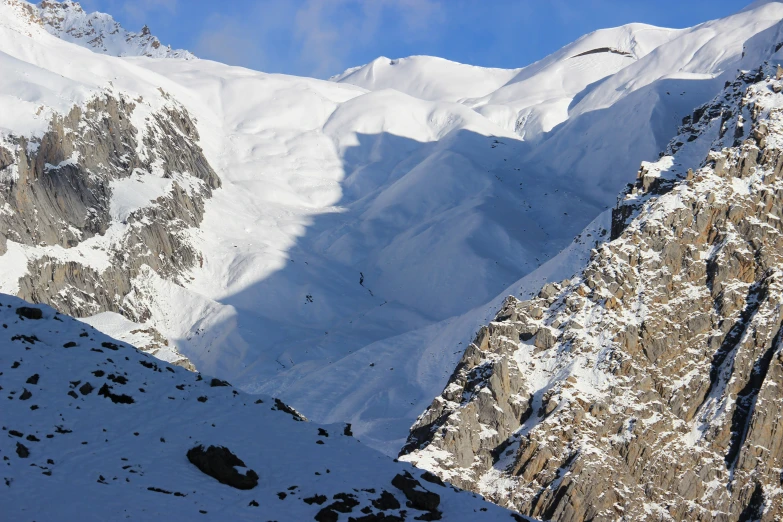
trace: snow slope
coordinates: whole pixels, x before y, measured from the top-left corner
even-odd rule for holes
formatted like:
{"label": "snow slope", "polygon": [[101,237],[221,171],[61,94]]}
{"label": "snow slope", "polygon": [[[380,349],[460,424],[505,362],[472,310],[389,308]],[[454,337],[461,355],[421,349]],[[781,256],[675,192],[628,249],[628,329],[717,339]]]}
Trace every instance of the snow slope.
{"label": "snow slope", "polygon": [[[377,84],[361,86],[258,72],[202,60],[168,60],[95,54],[37,29],[15,15],[0,16],[0,67],[15,72],[0,79],[0,131],[21,134],[42,132],[51,113],[62,112],[108,86],[131,97],[142,96],[146,113],[166,104],[160,88],[195,116],[204,152],[224,183],[207,203],[204,221],[191,239],[204,261],[177,284],[147,270],[134,281],[135,299],[144,300],[153,315],[143,326],[157,328],[202,371],[225,378],[245,390],[277,394],[318,422],[351,421],[362,440],[395,454],[414,419],[441,389],[475,327],[484,323],[501,297],[549,277],[565,278],[575,271],[606,224],[599,219],[576,243],[573,239],[604,212],[624,185],[633,179],[640,161],[656,159],[684,115],[716,93],[724,74],[773,54],[783,3],[767,2],[720,21],[678,31],[635,25],[593,33],[545,60],[516,72],[489,71],[426,58],[403,60],[396,65],[375,64]],[[13,247],[0,261],[4,277],[0,290],[11,292],[24,260],[40,254],[39,246]],[[123,323],[104,314],[88,320],[118,336]],[[144,204],[141,192],[117,203]],[[342,79],[369,78],[368,71],[356,70]],[[520,111],[536,113],[517,129]],[[583,53],[606,47],[619,52]],[[575,257],[558,254],[570,245]],[[595,77],[579,72],[588,65]],[[16,0],[2,0],[1,10]]]}
{"label": "snow slope", "polygon": [[[361,444],[344,424],[323,426],[302,420],[294,410],[267,396],[246,395],[224,382],[167,365],[46,306],[34,306],[41,318],[20,314],[28,304],[14,297],[0,294],[2,333],[0,344],[0,380],[5,402],[0,410],[0,453],[3,459],[0,507],[4,520],[163,520],[311,520],[336,502],[340,521],[381,513],[397,521],[427,514],[420,508],[407,506],[403,491],[390,484],[397,474],[409,473],[440,500],[438,508],[444,520],[513,520],[512,513],[486,502],[474,494],[430,482],[410,465],[397,463]],[[225,446],[258,475],[258,485],[244,491],[221,483],[202,472],[185,457],[189,449],[198,446]],[[385,491],[396,498],[381,509],[371,504]]]}

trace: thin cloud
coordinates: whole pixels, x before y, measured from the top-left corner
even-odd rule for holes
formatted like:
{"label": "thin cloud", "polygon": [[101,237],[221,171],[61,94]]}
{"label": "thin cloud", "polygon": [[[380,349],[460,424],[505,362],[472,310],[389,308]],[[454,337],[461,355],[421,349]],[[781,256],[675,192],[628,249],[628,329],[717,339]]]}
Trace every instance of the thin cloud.
{"label": "thin cloud", "polygon": [[353,51],[373,42],[384,31],[393,30],[398,38],[413,41],[429,38],[433,33],[428,32],[442,19],[443,11],[441,4],[435,0],[378,0],[372,1],[350,0],[308,0],[297,14],[296,33],[300,41],[300,60],[312,68],[311,74],[318,76],[333,74],[347,67],[346,60]]}
{"label": "thin cloud", "polygon": [[254,12],[230,18],[220,15],[213,16],[197,40],[196,53],[204,57],[265,70],[285,70],[292,73],[323,77],[338,73],[352,65],[352,58],[378,39],[393,33],[396,38],[409,42],[430,39],[439,33],[438,26],[445,18],[445,11],[440,0],[305,0],[298,2],[279,0],[269,0],[258,4]]}
{"label": "thin cloud", "polygon": [[[126,23],[142,25],[147,23],[154,18],[152,15],[156,13],[167,15],[172,15],[176,14],[178,6],[178,0],[80,0],[81,7],[87,12],[91,12],[98,11],[110,13],[121,19]],[[132,30],[132,27],[126,27],[126,29]]]}
{"label": "thin cloud", "polygon": [[247,25],[242,23],[235,19],[218,15],[209,18],[206,29],[198,37],[194,51],[198,56],[232,65],[257,66],[264,64],[264,53]]}
{"label": "thin cloud", "polygon": [[292,26],[297,9],[293,2],[286,0],[266,0],[241,16],[216,13],[207,17],[203,29],[196,39],[194,51],[200,57],[265,71],[287,70],[290,63],[290,57]]}
{"label": "thin cloud", "polygon": [[123,2],[122,8],[129,18],[141,22],[147,20],[150,14],[157,11],[164,11],[170,14],[176,13],[177,9],[177,0],[128,0]]}

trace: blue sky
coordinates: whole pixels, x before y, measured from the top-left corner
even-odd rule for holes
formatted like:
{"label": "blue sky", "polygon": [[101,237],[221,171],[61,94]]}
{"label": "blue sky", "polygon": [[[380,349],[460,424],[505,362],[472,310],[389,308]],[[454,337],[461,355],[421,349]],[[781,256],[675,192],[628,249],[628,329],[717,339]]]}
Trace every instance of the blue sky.
{"label": "blue sky", "polygon": [[434,55],[465,63],[492,67],[515,68],[534,62],[584,34],[597,29],[636,22],[672,27],[686,27],[738,11],[750,2],[742,0],[242,0],[81,0],[85,9],[109,12],[128,29],[137,30],[146,22],[163,43],[190,50],[199,56],[264,71],[321,77],[328,77],[349,67],[366,63],[379,56],[395,58],[418,54]]}

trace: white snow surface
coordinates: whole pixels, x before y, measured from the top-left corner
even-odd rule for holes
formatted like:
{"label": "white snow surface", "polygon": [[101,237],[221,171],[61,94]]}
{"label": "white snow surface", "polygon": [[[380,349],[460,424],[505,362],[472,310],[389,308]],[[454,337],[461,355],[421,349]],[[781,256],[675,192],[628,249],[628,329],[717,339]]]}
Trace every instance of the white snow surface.
{"label": "white snow surface", "polygon": [[[325,425],[299,420],[270,397],[244,394],[226,383],[167,364],[106,336],[85,323],[60,315],[47,306],[33,306],[42,311],[41,319],[25,319],[16,314],[19,307],[32,306],[17,298],[0,293],[0,321],[4,325],[0,346],[0,378],[5,402],[0,410],[0,453],[3,457],[0,509],[3,520],[217,520],[264,520],[295,521],[312,520],[320,510],[336,501],[334,494],[349,493],[357,502],[350,516],[361,517],[360,509],[370,505],[384,490],[392,494],[411,518],[422,512],[406,507],[404,494],[390,483],[396,474],[408,472],[426,489],[438,494],[444,521],[513,520],[510,512],[484,501],[479,496],[421,479],[422,471],[372,450],[345,432],[345,424]],[[230,487],[203,473],[186,458],[189,449],[198,446],[225,446],[245,463],[239,473],[257,472],[259,485],[245,491]],[[385,510],[386,515],[399,515],[399,509]],[[304,502],[318,495],[325,496],[319,501]]]}
{"label": "white snow surface", "polygon": [[[164,105],[159,86],[195,116],[204,152],[224,183],[207,203],[204,223],[191,239],[204,258],[182,287],[146,271],[135,281],[154,316],[149,321],[202,371],[225,378],[246,391],[276,394],[317,422],[351,422],[360,439],[390,454],[396,453],[416,417],[441,390],[476,328],[487,321],[507,293],[526,295],[548,279],[569,277],[580,268],[608,225],[607,210],[625,184],[633,180],[642,160],[654,161],[690,110],[711,98],[739,68],[757,67],[781,40],[782,2],[762,2],[724,19],[679,31],[636,24],[592,33],[538,63],[512,71],[484,69],[422,56],[391,62],[384,58],[328,81],[269,74],[203,60],[176,60],[100,55],[53,36],[20,15],[19,0],[0,0],[0,69],[13,73],[0,75],[0,135],[43,133],[51,114],[62,113],[105,88],[144,99],[144,111]],[[133,179],[122,182],[128,196],[117,200],[116,219],[156,196],[151,185],[134,194]],[[0,260],[0,270],[16,274],[20,259],[37,249],[11,246]],[[12,277],[3,277],[0,291],[16,292]]]}

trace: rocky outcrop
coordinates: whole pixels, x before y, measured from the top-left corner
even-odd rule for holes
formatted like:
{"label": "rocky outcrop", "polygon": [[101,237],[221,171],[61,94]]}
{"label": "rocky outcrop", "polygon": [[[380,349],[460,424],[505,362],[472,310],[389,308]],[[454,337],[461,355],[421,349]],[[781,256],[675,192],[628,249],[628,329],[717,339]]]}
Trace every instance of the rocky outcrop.
{"label": "rocky outcrop", "polygon": [[257,473],[251,469],[246,469],[245,474],[238,472],[237,467],[246,468],[246,464],[227,448],[220,446],[210,446],[205,449],[202,444],[188,450],[187,455],[188,460],[204,473],[214,478],[222,483],[241,490],[248,490],[257,486],[259,477]]}
{"label": "rocky outcrop", "polygon": [[50,33],[65,40],[79,44],[95,52],[120,56],[143,56],[159,58],[196,59],[193,54],[185,50],[177,49],[162,45],[158,38],[154,36],[146,25],[137,33],[126,30],[108,14],[96,12],[87,14],[78,2],[70,0],[61,1],[45,0],[34,6],[23,0],[5,0],[23,4],[29,11],[32,19],[38,22]]}
{"label": "rocky outcrop", "polygon": [[[783,517],[781,474],[783,467],[783,371],[781,294],[783,287],[783,87],[769,65],[727,85],[723,94],[682,123],[681,132],[658,162],[642,165],[637,182],[625,193],[616,211],[611,241],[596,248],[586,269],[573,279],[547,285],[536,298],[523,302],[509,296],[494,321],[479,331],[444,390],[412,428],[402,458],[437,474],[442,478],[530,516],[561,521],[594,520],[777,520]],[[691,163],[698,156],[707,157],[700,165]]]}
{"label": "rocky outcrop", "polygon": [[[0,255],[7,252],[9,241],[26,246],[27,270],[18,283],[18,295],[29,301],[47,303],[68,314],[82,317],[105,311],[116,312],[141,323],[151,316],[137,294],[134,279],[147,269],[175,282],[184,271],[198,263],[201,255],[187,241],[188,230],[199,225],[204,214],[204,202],[221,183],[197,144],[199,138],[195,124],[186,110],[162,92],[156,110],[141,99],[129,100],[126,96],[107,91],[91,99],[84,107],[75,107],[66,115],[54,117],[42,138],[6,137],[0,150]],[[128,197],[138,186],[155,195],[146,203]],[[147,116],[141,119],[135,112],[142,110]],[[137,128],[133,122],[143,122],[144,128]]]}

